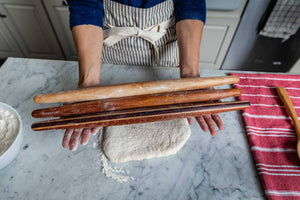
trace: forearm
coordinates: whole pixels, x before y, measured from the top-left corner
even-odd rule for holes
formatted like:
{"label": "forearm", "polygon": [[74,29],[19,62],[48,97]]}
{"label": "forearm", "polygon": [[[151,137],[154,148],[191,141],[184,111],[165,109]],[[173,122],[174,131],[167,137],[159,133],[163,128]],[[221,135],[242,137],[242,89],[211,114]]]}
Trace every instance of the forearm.
{"label": "forearm", "polygon": [[179,52],[180,75],[182,77],[191,77],[200,76],[199,73],[199,66],[200,46],[201,40],[203,27],[204,25],[202,21],[198,20],[180,20],[176,25],[176,30]]}
{"label": "forearm", "polygon": [[96,86],[100,84],[101,60],[102,51],[103,43],[103,32],[102,28],[97,26],[91,25],[81,25],[75,26],[72,30],[73,37],[76,47],[78,56],[79,68],[79,79],[78,86],[81,87]]}

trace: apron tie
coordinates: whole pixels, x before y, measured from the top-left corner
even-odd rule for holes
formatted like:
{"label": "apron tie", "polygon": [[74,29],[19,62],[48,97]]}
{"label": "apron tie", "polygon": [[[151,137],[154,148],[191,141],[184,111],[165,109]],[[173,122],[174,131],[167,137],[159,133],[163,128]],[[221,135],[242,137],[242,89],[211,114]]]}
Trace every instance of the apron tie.
{"label": "apron tie", "polygon": [[105,26],[109,28],[103,31],[103,43],[108,46],[111,46],[123,39],[131,37],[138,37],[142,38],[151,43],[154,48],[155,52],[155,60],[156,64],[159,64],[160,62],[158,47],[155,44],[155,42],[163,37],[166,33],[168,28],[174,25],[174,18],[172,18],[168,20],[157,25],[155,25],[145,29],[141,29],[137,27],[133,26],[134,27],[118,27],[105,23]]}

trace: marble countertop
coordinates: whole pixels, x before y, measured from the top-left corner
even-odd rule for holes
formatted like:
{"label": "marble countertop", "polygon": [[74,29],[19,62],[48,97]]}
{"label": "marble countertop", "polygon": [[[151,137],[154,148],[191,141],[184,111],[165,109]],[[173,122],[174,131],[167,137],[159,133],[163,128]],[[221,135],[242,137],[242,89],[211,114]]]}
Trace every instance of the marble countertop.
{"label": "marble countertop", "polygon": [[[42,199],[46,200],[51,199],[148,199],[223,199],[264,199],[264,195],[255,169],[241,115],[239,111],[223,113],[221,115],[225,125],[225,130],[220,132],[214,137],[202,131],[196,123],[191,127],[192,135],[184,146],[176,155],[167,157],[140,161],[133,161],[116,165],[130,171],[129,175],[136,179],[123,183],[119,183],[101,173],[101,164],[99,158],[99,151],[97,146],[98,136],[93,136],[86,146],[81,146],[74,152],[62,148],[61,144],[63,131],[49,131],[35,132],[31,130],[31,124],[37,120],[31,117],[32,110],[49,106],[33,103],[33,96],[43,93],[47,93],[65,90],[75,89],[78,75],[77,62],[29,59],[9,58],[0,69],[0,101],[13,106],[20,114],[23,120],[23,126],[24,136],[22,148],[16,160],[7,167],[0,171],[0,199],[16,199],[29,200]],[[105,85],[140,81],[179,78],[179,68],[161,68],[109,65],[102,65],[101,84]],[[201,76],[220,76],[225,75],[226,71],[208,70],[201,70]],[[221,86],[220,88],[227,88],[230,86]]]}

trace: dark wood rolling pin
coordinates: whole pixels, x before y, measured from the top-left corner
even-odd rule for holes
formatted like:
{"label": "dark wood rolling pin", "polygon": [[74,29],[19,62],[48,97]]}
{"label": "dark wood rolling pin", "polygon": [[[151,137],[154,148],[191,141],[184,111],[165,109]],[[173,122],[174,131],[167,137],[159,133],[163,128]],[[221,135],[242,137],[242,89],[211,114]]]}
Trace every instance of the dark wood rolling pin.
{"label": "dark wood rolling pin", "polygon": [[86,128],[90,128],[99,126],[104,127],[109,126],[131,124],[159,121],[169,120],[179,118],[193,117],[208,114],[224,112],[244,109],[250,106],[250,102],[240,101],[235,102],[217,103],[208,104],[202,103],[191,103],[152,107],[131,109],[125,110],[113,111],[109,111],[101,113],[80,115],[76,116],[66,117],[59,119],[50,120],[34,123],[31,128],[35,131],[39,131],[55,129],[65,129]]}
{"label": "dark wood rolling pin", "polygon": [[34,97],[35,103],[47,103],[70,102],[86,101],[112,98],[116,98],[120,97],[142,95],[160,93],[179,91],[188,90],[192,90],[211,87],[220,85],[236,83],[240,80],[238,76],[222,76],[220,77],[191,78],[178,79],[172,80],[166,80],[145,82],[131,83],[116,85],[94,87],[90,88],[86,88],[74,90],[48,94],[38,95]]}
{"label": "dark wood rolling pin", "polygon": [[32,116],[36,118],[43,118],[60,117],[81,114],[94,113],[106,111],[118,110],[145,107],[163,105],[167,105],[184,103],[201,102],[206,101],[217,100],[229,97],[235,97],[241,95],[241,89],[220,89],[216,90],[194,90],[175,92],[164,93],[143,95],[126,97],[100,100],[85,102],[75,103],[61,106],[57,107],[47,108],[32,111]]}

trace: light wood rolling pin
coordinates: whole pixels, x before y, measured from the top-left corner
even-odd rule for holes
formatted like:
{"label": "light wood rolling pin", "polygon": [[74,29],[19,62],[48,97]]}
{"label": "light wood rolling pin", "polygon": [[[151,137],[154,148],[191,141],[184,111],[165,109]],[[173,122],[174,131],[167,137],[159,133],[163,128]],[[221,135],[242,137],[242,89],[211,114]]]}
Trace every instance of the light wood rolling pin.
{"label": "light wood rolling pin", "polygon": [[65,129],[86,128],[90,128],[100,126],[102,127],[119,125],[151,122],[169,120],[179,118],[194,117],[206,114],[218,113],[223,112],[238,110],[244,109],[250,106],[250,102],[240,101],[235,102],[217,103],[206,104],[202,103],[175,104],[177,105],[160,106],[144,108],[138,108],[129,110],[111,111],[95,114],[77,115],[79,116],[66,117],[59,119],[45,121],[39,122],[32,124],[32,128],[34,131],[38,131],[56,129]]}
{"label": "light wood rolling pin", "polygon": [[49,94],[38,95],[34,97],[35,103],[48,103],[69,102],[73,102],[95,100],[120,97],[141,95],[150,94],[169,92],[198,89],[212,87],[220,85],[237,83],[239,80],[239,76],[221,76],[219,77],[191,78],[178,79],[172,80],[166,80],[145,82],[131,83],[116,85],[94,87],[90,88],[86,88]]}
{"label": "light wood rolling pin", "polygon": [[297,154],[299,159],[300,159],[300,125],[297,114],[295,110],[292,102],[287,91],[282,87],[277,87],[276,90],[278,94],[286,109],[291,117],[294,124],[295,129],[297,137],[297,147],[296,145],[297,150]]}
{"label": "light wood rolling pin", "polygon": [[43,118],[58,117],[99,112],[117,110],[145,107],[163,105],[167,105],[183,103],[187,103],[209,101],[223,99],[223,98],[241,96],[241,89],[226,89],[206,90],[200,89],[202,90],[195,90],[174,92],[154,94],[143,95],[126,97],[107,99],[85,102],[75,103],[61,106],[57,107],[47,108],[32,111],[32,116],[36,118]]}

